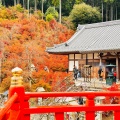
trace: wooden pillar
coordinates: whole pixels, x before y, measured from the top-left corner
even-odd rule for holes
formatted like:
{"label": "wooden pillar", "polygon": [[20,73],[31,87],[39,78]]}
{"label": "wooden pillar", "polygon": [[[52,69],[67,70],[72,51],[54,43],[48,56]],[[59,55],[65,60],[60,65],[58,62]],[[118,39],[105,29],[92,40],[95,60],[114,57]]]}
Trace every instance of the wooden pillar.
{"label": "wooden pillar", "polygon": [[55,120],[64,120],[64,113],[55,113]]}
{"label": "wooden pillar", "polygon": [[117,74],[116,79],[118,82],[119,76],[119,59],[120,58],[116,57],[116,72]]}
{"label": "wooden pillar", "polygon": [[86,66],[88,63],[88,55],[86,53]]}
{"label": "wooden pillar", "polygon": [[114,111],[114,120],[119,120],[120,118],[120,111]]}
{"label": "wooden pillar", "polygon": [[[92,120],[95,120],[95,112],[93,111],[86,111],[86,120],[90,120],[88,119]],[[86,106],[95,106],[94,100],[94,96],[88,96],[86,102]]]}

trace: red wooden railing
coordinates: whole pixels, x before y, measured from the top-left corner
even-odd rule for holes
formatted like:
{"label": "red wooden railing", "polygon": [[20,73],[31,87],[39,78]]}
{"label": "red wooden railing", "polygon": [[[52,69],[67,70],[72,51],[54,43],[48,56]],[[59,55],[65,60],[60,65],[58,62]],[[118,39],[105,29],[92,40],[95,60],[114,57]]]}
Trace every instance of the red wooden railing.
{"label": "red wooden railing", "polygon": [[[16,76],[12,78],[11,87],[10,86],[9,92],[9,96],[8,100],[5,105],[5,107],[0,110],[0,120],[30,120],[30,114],[49,113],[55,113],[55,120],[64,120],[64,112],[74,112],[85,111],[86,113],[86,120],[95,120],[95,112],[98,111],[114,111],[114,120],[119,120],[120,110],[120,104],[109,104],[105,105],[105,104],[100,105],[96,105],[94,102],[95,97],[102,96],[112,96],[110,97],[116,96],[120,96],[120,92],[119,91],[103,92],[42,92],[36,93],[38,92],[25,93],[24,88],[24,87],[21,83],[21,78],[17,72],[15,70],[15,74]],[[87,101],[85,105],[67,105],[47,106],[43,106],[32,108],[29,106],[29,102],[28,102],[30,98],[35,98],[42,97],[40,98],[53,97],[77,97],[79,96],[85,96],[87,99]],[[14,79],[13,78],[16,78],[16,80]]]}
{"label": "red wooden railing", "polygon": [[5,105],[5,107],[0,110],[0,120],[2,120],[4,118],[5,120],[5,116],[11,108],[15,101],[17,100],[18,96],[17,94],[14,94]]}
{"label": "red wooden railing", "polygon": [[[12,120],[14,116],[14,114],[17,115],[16,119],[13,120],[30,120],[30,114],[45,113],[55,113],[55,116],[56,120],[64,120],[64,112],[74,112],[85,111],[86,113],[86,120],[89,120],[89,117],[91,120],[95,120],[95,111],[114,111],[114,120],[119,120],[120,110],[120,104],[119,104],[95,105],[94,100],[95,97],[100,96],[112,96],[110,97],[116,96],[120,96],[120,92],[109,92],[111,93],[105,92],[65,92],[63,93],[59,92],[53,93],[55,92],[43,92],[39,93],[33,92],[35,93],[25,93],[25,95],[20,97],[22,97],[23,98],[19,98],[19,100],[15,101],[18,96],[15,92],[14,96],[13,94],[6,104],[5,108],[3,108],[0,112],[0,120],[4,120],[5,112],[6,114],[9,108],[10,108],[9,114],[10,114],[7,119]],[[34,108],[30,108],[28,102],[29,99],[35,97],[55,97],[75,97],[78,96],[84,96],[86,97],[88,101],[86,105],[72,105],[52,106],[42,106]],[[20,100],[23,99],[25,99],[24,100],[23,104]],[[20,117],[17,116],[21,113]],[[15,111],[17,112],[12,112]],[[18,88],[17,90],[19,90]],[[12,105],[12,109],[11,107]],[[21,108],[23,109],[20,109]]]}
{"label": "red wooden railing", "polygon": [[86,120],[95,120],[95,111],[114,111],[114,118],[115,120],[119,120],[120,118],[119,119],[120,109],[120,104],[116,104],[112,105],[114,104],[100,105],[95,105],[94,100],[95,97],[100,96],[112,96],[110,97],[116,96],[120,96],[120,92],[109,92],[111,93],[107,92],[63,92],[65,93],[58,92],[54,93],[50,92],[46,92],[44,93],[27,93],[26,96],[30,98],[37,97],[67,97],[68,97],[85,96],[87,99],[87,104],[85,105],[78,105],[70,106],[72,105],[62,106],[42,106],[38,108],[25,108],[24,110],[24,114],[28,114],[43,113],[55,113],[55,116],[56,120],[64,120],[64,112],[74,112],[85,111],[86,113]]}

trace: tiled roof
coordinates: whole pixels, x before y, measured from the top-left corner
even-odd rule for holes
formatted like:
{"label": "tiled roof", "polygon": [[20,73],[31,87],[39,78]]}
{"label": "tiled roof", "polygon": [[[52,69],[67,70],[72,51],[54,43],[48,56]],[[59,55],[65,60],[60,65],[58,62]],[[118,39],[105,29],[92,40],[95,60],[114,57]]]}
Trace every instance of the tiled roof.
{"label": "tiled roof", "polygon": [[98,52],[103,52],[116,51],[120,51],[120,20],[116,20],[114,21],[104,22],[91,24],[81,25],[79,25],[76,32],[67,42],[60,44],[53,46],[55,47],[47,48],[46,52],[47,51],[48,53],[59,54],[78,53],[88,53],[93,52],[91,53]]}

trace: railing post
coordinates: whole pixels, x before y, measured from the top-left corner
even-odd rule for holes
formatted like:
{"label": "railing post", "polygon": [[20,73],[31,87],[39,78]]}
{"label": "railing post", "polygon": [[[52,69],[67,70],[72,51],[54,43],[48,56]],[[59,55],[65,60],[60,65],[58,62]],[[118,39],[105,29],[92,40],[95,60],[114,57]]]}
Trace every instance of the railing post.
{"label": "railing post", "polygon": [[64,120],[64,112],[62,113],[63,112],[59,113],[55,113],[55,120]]}
{"label": "railing post", "polygon": [[114,120],[120,120],[120,111],[114,111]]}
{"label": "railing post", "polygon": [[19,120],[25,120],[23,115],[22,111],[24,108],[24,100],[25,92],[23,84],[23,77],[21,75],[23,71],[21,71],[23,70],[17,67],[13,69],[12,70],[13,77],[11,79],[11,84],[10,86],[8,99],[14,94],[18,94],[18,98],[16,102],[12,105],[12,107],[10,111],[10,115],[9,119],[12,120],[16,119],[17,118]]}
{"label": "railing post", "polygon": [[[88,111],[90,110],[86,111],[86,120],[95,120],[95,112],[93,111]],[[91,106],[95,106],[94,100],[94,96],[88,96],[86,103],[87,104],[85,105],[90,107]]]}
{"label": "railing post", "polygon": [[[25,97],[24,106],[25,108],[29,108],[29,101],[28,103],[29,98],[27,97]],[[30,120],[30,114],[26,114],[25,113],[24,118],[23,120]],[[22,119],[21,118],[21,120],[22,120]]]}

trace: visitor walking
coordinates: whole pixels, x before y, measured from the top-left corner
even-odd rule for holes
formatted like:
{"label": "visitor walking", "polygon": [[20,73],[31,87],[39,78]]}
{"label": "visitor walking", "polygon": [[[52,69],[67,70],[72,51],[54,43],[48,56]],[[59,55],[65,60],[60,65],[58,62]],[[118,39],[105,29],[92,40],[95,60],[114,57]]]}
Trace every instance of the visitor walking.
{"label": "visitor walking", "polygon": [[78,70],[76,66],[74,65],[73,69],[74,79],[77,80],[77,78]]}

